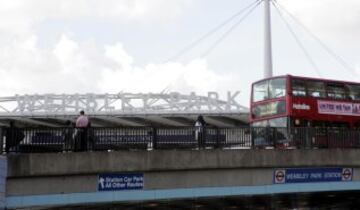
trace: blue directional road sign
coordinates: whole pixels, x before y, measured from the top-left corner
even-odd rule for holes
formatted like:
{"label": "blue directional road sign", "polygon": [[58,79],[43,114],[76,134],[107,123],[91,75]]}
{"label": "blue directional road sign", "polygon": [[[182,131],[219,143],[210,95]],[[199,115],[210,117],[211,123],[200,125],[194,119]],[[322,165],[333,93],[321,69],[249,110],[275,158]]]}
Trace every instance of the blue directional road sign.
{"label": "blue directional road sign", "polygon": [[144,177],[142,173],[134,173],[132,174],[99,174],[98,177],[98,191],[108,191],[127,190],[134,190],[143,189],[144,187]]}

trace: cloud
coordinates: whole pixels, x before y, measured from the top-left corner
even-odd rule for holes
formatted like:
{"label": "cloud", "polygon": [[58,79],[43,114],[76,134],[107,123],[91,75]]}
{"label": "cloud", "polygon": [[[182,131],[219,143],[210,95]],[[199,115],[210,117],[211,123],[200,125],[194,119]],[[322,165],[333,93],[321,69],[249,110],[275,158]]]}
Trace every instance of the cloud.
{"label": "cloud", "polygon": [[360,35],[360,1],[356,0],[305,0],[301,1],[297,0],[278,0],[279,4],[283,5],[287,10],[303,22],[303,24],[310,28],[315,33],[321,33],[321,36],[342,39],[345,41],[347,40],[343,38],[345,36],[354,37],[355,34]]}
{"label": "cloud", "polygon": [[[360,41],[358,38],[360,35],[360,1],[356,0],[301,0],[278,0],[277,2],[292,14],[313,34],[334,53],[329,54],[327,49],[325,49],[307,33],[300,27],[296,24],[291,24],[314,60],[320,69],[325,69],[322,75],[327,78],[349,80],[357,80],[360,74],[357,70],[356,65],[360,59],[358,51],[360,47]],[[344,67],[343,62],[344,61],[348,67]],[[343,61],[339,61],[340,57]]]}
{"label": "cloud", "polygon": [[187,64],[175,63],[171,62],[162,64],[148,64],[143,68],[127,65],[128,68],[108,69],[105,70],[102,75],[102,81],[100,85],[103,91],[120,92],[118,91],[131,92],[160,92],[166,89],[166,91],[178,91],[188,93],[192,91],[203,94],[210,90],[217,90],[221,89],[221,84],[231,81],[229,77],[216,74],[208,68],[206,61],[198,59],[200,60],[193,60]]}
{"label": "cloud", "polygon": [[62,35],[52,49],[45,50],[41,49],[36,46],[37,40],[35,35],[26,40],[13,42],[6,49],[0,49],[0,74],[1,80],[0,87],[2,95],[26,94],[63,93],[88,93],[92,92],[99,93],[116,93],[121,91],[128,92],[159,92],[169,87],[171,91],[206,93],[211,90],[223,90],[222,84],[235,83],[230,76],[217,74],[208,68],[206,60],[196,59],[186,64],[172,62],[159,64],[153,63],[149,63],[143,67],[137,66],[135,60],[125,49],[122,43],[118,42],[113,45],[103,46],[98,46],[95,41],[90,40],[82,42],[77,42],[73,40],[67,35]]}
{"label": "cloud", "polygon": [[75,20],[82,21],[101,20],[113,22],[140,21],[144,21],[148,22],[155,21],[168,21],[182,14],[185,7],[190,4],[191,0],[175,0],[171,1],[163,0],[104,0],[100,1],[92,0],[54,0],[50,1],[46,0],[34,0],[30,1],[24,0],[0,0],[1,5],[0,10],[0,24],[0,37],[5,33],[22,37],[27,36],[31,31],[35,25],[47,20]]}
{"label": "cloud", "polygon": [[131,69],[133,64],[133,57],[132,57],[126,52],[121,43],[116,43],[115,45],[111,46],[105,46],[105,56],[112,60],[115,63],[119,65],[118,68],[127,69]]}
{"label": "cloud", "polygon": [[36,0],[30,1],[22,0],[4,1],[0,0],[2,4],[0,11],[0,18],[7,21],[0,21],[0,81],[1,96],[18,94],[71,93],[107,92],[111,93],[120,91],[135,92],[159,92],[167,88],[172,91],[205,93],[210,90],[221,90],[221,84],[228,84],[232,77],[220,75],[209,69],[206,60],[195,59],[187,63],[177,63],[173,62],[163,63],[150,63],[140,66],[136,64],[136,59],[126,51],[125,47],[120,41],[110,45],[104,45],[94,40],[76,40],[71,36],[71,32],[62,34],[58,40],[45,48],[39,47],[36,25],[44,21],[60,20],[81,21],[101,20],[113,22],[136,21],[167,21],[182,14],[184,8],[192,2],[188,0],[177,0],[173,1],[161,0],[154,0],[150,2],[146,0],[106,0],[102,1],[86,0],[71,1],[67,0]]}

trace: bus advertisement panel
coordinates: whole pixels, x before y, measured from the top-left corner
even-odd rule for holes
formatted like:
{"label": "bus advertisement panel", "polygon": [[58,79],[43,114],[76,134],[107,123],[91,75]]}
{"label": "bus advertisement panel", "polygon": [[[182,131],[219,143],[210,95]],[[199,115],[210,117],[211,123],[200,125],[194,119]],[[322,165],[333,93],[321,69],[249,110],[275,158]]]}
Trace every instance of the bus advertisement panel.
{"label": "bus advertisement panel", "polygon": [[356,116],[360,116],[360,103],[340,102],[328,101],[318,100],[317,105],[318,103],[318,113],[321,114],[341,115],[347,115]]}

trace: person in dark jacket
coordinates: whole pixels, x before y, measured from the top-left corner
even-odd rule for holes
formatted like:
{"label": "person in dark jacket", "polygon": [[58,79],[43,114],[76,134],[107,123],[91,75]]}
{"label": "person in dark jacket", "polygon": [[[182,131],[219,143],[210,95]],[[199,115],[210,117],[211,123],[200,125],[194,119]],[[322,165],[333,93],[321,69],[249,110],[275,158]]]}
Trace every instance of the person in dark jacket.
{"label": "person in dark jacket", "polygon": [[199,115],[195,123],[195,139],[198,143],[199,147],[200,148],[204,147],[205,139],[205,131],[206,123],[202,115]]}
{"label": "person in dark jacket", "polygon": [[87,150],[93,151],[94,149],[95,151],[95,137],[96,139],[95,135],[94,130],[91,126],[91,122],[88,123],[87,132]]}
{"label": "person in dark jacket", "polygon": [[74,149],[74,140],[73,136],[74,128],[74,124],[69,120],[68,120],[65,122],[66,126],[63,131],[64,141],[64,146],[63,150],[66,151],[73,151]]}

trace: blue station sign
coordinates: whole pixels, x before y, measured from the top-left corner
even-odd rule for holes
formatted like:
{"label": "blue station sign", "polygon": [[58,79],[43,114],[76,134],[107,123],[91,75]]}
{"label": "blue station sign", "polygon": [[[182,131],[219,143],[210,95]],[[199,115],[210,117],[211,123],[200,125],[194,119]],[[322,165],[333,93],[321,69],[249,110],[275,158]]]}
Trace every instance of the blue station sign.
{"label": "blue station sign", "polygon": [[127,190],[136,190],[143,189],[144,187],[144,177],[142,173],[135,173],[133,174],[99,174],[98,177],[98,191],[108,191]]}
{"label": "blue station sign", "polygon": [[335,182],[348,181],[352,181],[353,169],[351,168],[287,168],[285,169],[278,169],[274,170],[273,179],[273,184],[299,183],[325,182]]}

